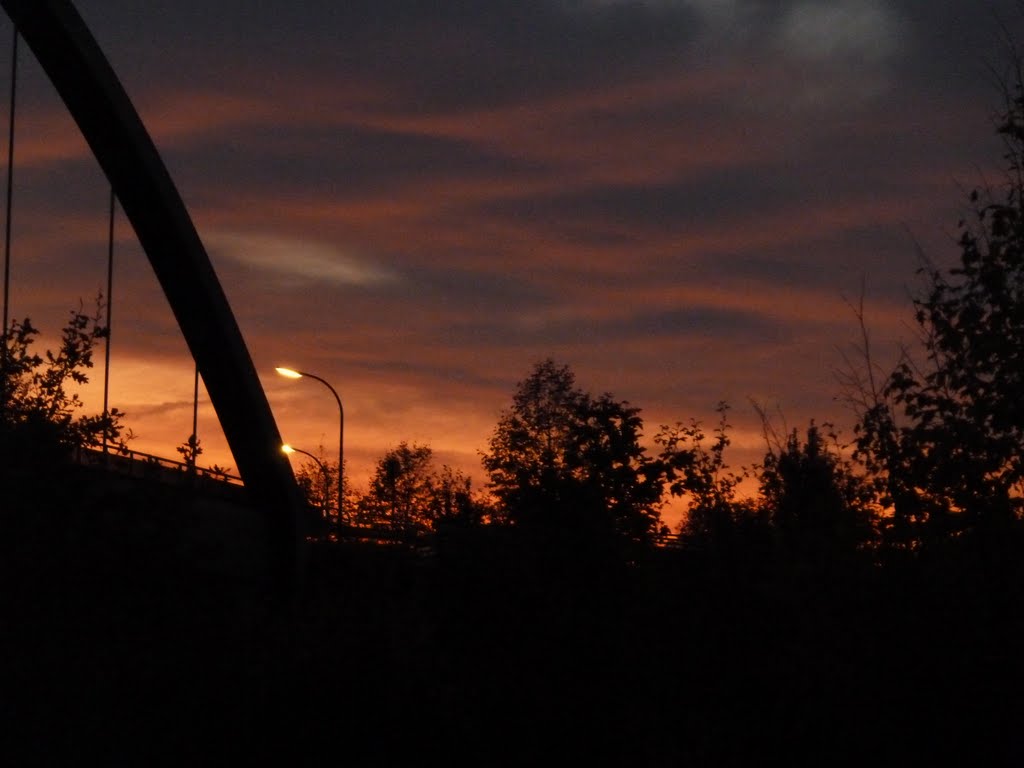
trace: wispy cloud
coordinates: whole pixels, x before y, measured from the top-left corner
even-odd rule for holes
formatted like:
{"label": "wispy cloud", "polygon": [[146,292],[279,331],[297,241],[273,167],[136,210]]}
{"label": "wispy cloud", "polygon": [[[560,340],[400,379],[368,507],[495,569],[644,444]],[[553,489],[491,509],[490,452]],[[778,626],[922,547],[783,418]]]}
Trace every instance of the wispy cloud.
{"label": "wispy cloud", "polygon": [[300,281],[326,282],[341,285],[363,286],[392,282],[398,280],[398,275],[387,268],[353,256],[330,244],[280,235],[215,231],[203,237],[213,254],[258,269],[279,274]]}

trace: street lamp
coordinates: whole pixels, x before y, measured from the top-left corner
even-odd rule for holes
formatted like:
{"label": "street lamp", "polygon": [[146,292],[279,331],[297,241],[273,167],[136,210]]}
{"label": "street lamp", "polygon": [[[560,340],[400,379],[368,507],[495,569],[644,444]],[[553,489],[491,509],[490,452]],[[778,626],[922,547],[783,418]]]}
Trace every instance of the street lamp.
{"label": "street lamp", "polygon": [[[288,444],[281,445],[281,451],[287,455],[298,453],[303,455],[311,459],[319,466],[324,478],[324,489],[326,495],[329,483],[329,470],[316,456],[311,453],[301,449],[296,448]],[[325,515],[329,514],[327,504],[327,499],[325,495],[325,503],[323,511]]]}
{"label": "street lamp", "polygon": [[329,389],[336,399],[339,411],[340,422],[339,437],[338,504],[337,508],[338,516],[338,524],[341,526],[343,510],[344,470],[343,462],[344,454],[343,446],[344,442],[344,412],[341,399],[336,390],[325,380],[313,374],[284,367],[276,367],[275,369],[278,374],[286,378],[295,379],[306,377],[319,381]]}

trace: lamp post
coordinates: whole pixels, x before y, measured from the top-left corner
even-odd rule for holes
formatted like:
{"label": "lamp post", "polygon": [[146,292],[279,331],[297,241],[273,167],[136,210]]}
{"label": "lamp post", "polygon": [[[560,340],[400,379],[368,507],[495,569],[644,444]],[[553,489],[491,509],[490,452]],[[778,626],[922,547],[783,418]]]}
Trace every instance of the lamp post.
{"label": "lamp post", "polygon": [[[319,466],[324,478],[324,490],[326,495],[328,490],[329,480],[329,471],[325,465],[315,456],[311,453],[301,449],[296,448],[288,444],[281,445],[281,451],[287,455],[298,453],[303,455],[311,459]],[[325,495],[324,513],[326,517],[329,513],[329,509],[327,506],[327,499]]]}
{"label": "lamp post", "polygon": [[344,442],[344,412],[341,399],[336,390],[325,380],[313,374],[284,367],[276,367],[275,369],[278,374],[286,378],[295,379],[306,377],[317,380],[330,390],[337,402],[340,420],[339,439],[339,465],[337,519],[339,527],[342,522],[344,481],[344,468],[343,464],[344,452],[343,446]]}

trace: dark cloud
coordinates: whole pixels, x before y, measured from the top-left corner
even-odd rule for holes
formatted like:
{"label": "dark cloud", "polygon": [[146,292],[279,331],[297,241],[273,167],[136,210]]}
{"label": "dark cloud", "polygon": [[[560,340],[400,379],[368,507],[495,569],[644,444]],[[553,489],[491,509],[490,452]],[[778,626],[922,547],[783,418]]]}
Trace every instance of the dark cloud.
{"label": "dark cloud", "polygon": [[665,337],[695,336],[708,339],[711,344],[741,341],[746,344],[780,344],[792,338],[792,332],[779,320],[756,312],[724,309],[706,306],[640,313],[617,323],[615,329],[607,329],[612,337],[655,339]]}
{"label": "dark cloud", "polygon": [[575,84],[613,80],[639,68],[656,65],[675,55],[695,28],[695,16],[682,4],[612,3],[573,7],[558,0],[495,0],[491,2],[421,2],[417,0],[380,0],[356,2],[283,2],[195,4],[152,0],[145,2],[80,2],[83,16],[93,25],[96,37],[116,51],[115,66],[125,60],[133,63],[128,80],[136,79],[140,72],[173,82],[181,76],[182,62],[192,62],[209,77],[222,77],[236,84],[251,78],[262,82],[297,71],[329,80],[340,77],[368,78],[388,82],[402,101],[428,110],[531,98]]}
{"label": "dark cloud", "polygon": [[894,4],[907,19],[909,28],[913,30],[913,49],[900,59],[901,69],[914,85],[930,93],[961,94],[976,94],[991,65],[1001,66],[1007,63],[1005,44],[1009,36],[1019,38],[1024,26],[1024,12],[1018,0],[983,0],[979,2],[966,2],[962,0],[947,0],[935,2],[928,0],[902,0]]}
{"label": "dark cloud", "polygon": [[479,317],[475,322],[457,324],[437,331],[448,343],[486,348],[562,348],[566,345],[620,345],[633,342],[644,344],[670,342],[681,337],[700,337],[712,345],[740,342],[751,345],[783,343],[793,335],[784,322],[752,311],[731,310],[710,306],[688,308],[674,308],[613,315],[609,317],[565,316],[556,311],[531,313],[500,317]]}
{"label": "dark cloud", "polygon": [[503,271],[482,269],[473,270],[445,267],[442,259],[438,258],[438,265],[433,267],[418,267],[406,270],[400,283],[389,286],[390,290],[399,292],[402,298],[415,298],[425,303],[435,303],[457,312],[467,312],[484,314],[505,312],[511,308],[528,309],[549,305],[555,301],[556,295],[543,287],[543,281],[532,280],[526,275],[514,270]]}
{"label": "dark cloud", "polygon": [[[498,176],[508,180],[531,175],[537,170],[531,163],[464,140],[407,134],[342,125],[312,126],[255,126],[244,131],[210,135],[201,142],[173,148],[165,153],[171,163],[190,169],[197,176],[193,188],[203,190],[206,198],[236,194],[238,189],[260,188],[282,195],[297,194],[340,201],[385,193],[398,187],[426,183],[437,186],[439,196],[444,194],[446,182]],[[222,174],[219,184],[209,185],[202,175],[204,168],[216,166]]]}

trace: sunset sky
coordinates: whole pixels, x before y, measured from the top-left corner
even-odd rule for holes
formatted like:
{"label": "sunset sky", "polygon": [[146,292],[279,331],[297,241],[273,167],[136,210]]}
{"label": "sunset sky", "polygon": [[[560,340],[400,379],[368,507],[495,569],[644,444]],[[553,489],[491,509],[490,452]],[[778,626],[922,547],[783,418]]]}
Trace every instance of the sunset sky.
{"label": "sunset sky", "polygon": [[[993,129],[1007,31],[1024,45],[1024,8],[1015,0],[651,0],[309,1],[78,0],[76,4],[120,77],[178,185],[230,300],[286,442],[335,457],[339,416],[331,394],[316,381],[289,381],[274,374],[276,364],[307,370],[331,382],[344,400],[350,476],[360,485],[381,453],[403,441],[422,443],[484,485],[479,455],[518,381],[546,356],[572,367],[579,385],[597,395],[606,391],[641,408],[649,440],[661,425],[697,418],[712,428],[718,400],[730,402],[735,466],[758,460],[764,445],[752,400],[778,413],[781,428],[831,420],[849,436],[852,419],[836,376],[859,333],[851,303],[862,295],[879,363],[890,365],[900,343],[914,339],[910,307],[919,250],[942,266],[957,258],[954,239],[967,188],[999,179],[1001,148]],[[29,50],[20,47],[11,260],[11,315],[32,317],[50,347],[69,310],[105,288],[108,185],[80,135]],[[131,447],[170,457],[191,431],[193,367],[186,346],[126,218],[117,214],[110,397],[137,436]],[[208,402],[201,405],[202,462],[235,466]],[[7,124],[12,27],[4,17],[0,56],[3,126]],[[85,395],[95,411],[103,395],[95,385]],[[102,353],[93,380],[102,383]]]}

